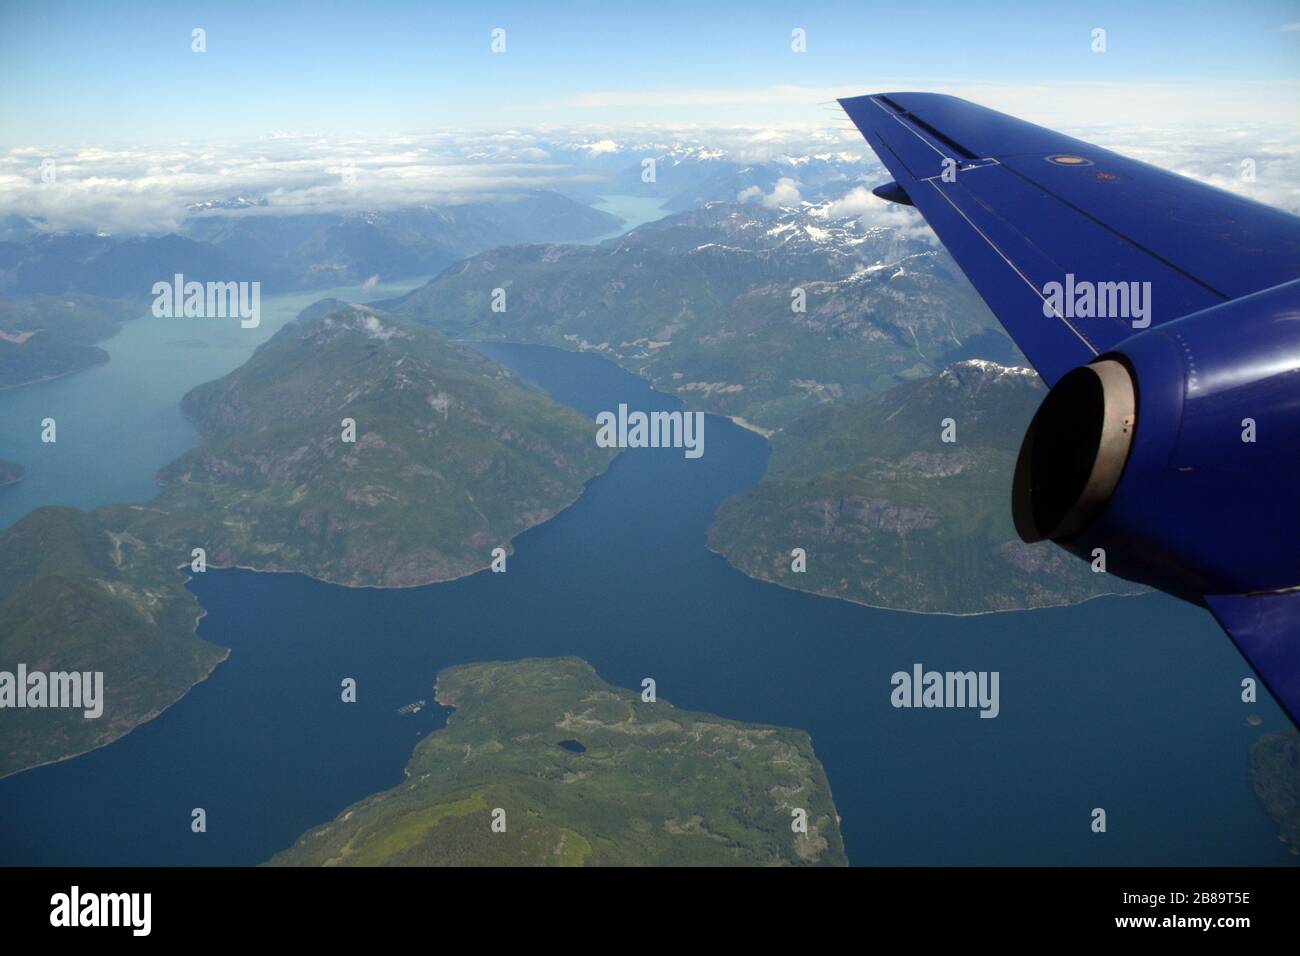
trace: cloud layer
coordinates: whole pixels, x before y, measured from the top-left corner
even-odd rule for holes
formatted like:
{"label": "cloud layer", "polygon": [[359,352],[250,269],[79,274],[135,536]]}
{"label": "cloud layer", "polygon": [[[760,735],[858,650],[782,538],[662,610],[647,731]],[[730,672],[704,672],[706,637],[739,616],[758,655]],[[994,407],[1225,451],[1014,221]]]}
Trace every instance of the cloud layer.
{"label": "cloud layer", "polygon": [[[418,137],[333,139],[287,134],[229,146],[178,144],[169,148],[21,147],[0,154],[0,215],[16,214],[41,220],[51,229],[155,234],[179,229],[194,205],[245,197],[259,205],[222,215],[262,215],[360,211],[496,200],[536,189],[593,189],[614,174],[639,169],[641,158],[654,156],[699,162],[750,164],[779,161],[781,178],[773,191],[743,192],[738,198],[775,206],[796,204],[800,200],[799,163],[813,156],[845,167],[844,208],[878,202],[853,188],[883,182],[880,166],[857,132],[840,116],[828,115],[825,123],[808,127],[703,128],[685,127],[513,130],[486,132],[458,130]],[[1300,129],[1241,122],[1222,125],[1162,123],[1158,125],[1110,124],[1061,128],[1065,132],[1144,161],[1300,214]]]}

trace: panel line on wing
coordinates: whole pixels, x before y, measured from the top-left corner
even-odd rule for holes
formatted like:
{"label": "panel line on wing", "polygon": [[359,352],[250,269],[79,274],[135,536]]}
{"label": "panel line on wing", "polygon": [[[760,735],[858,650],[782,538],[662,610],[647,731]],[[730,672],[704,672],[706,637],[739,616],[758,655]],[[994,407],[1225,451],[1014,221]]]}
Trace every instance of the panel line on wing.
{"label": "panel line on wing", "polygon": [[1032,178],[1008,165],[1003,166],[1025,182],[1041,191],[1074,212],[1104,229],[1124,242],[1174,271],[1224,301],[1229,301],[1232,297],[1211,285],[1112,226],[1071,202]]}
{"label": "panel line on wing", "polygon": [[937,147],[913,127],[909,125],[901,119],[899,114],[891,112],[874,97],[870,100],[878,107],[905,129],[912,133],[915,137],[928,146],[942,158],[951,158]]}
{"label": "panel line on wing", "polygon": [[[975,161],[968,165],[959,167],[957,171],[963,174],[1000,165],[1002,164],[996,158],[991,157]],[[943,173],[932,176],[923,178],[917,181],[924,182],[931,182],[937,179],[942,179]]]}
{"label": "panel line on wing", "polygon": [[1053,314],[1082,341],[1093,354],[1098,355],[1099,351],[1080,330],[1071,323],[1054,307],[1050,303],[1039,289],[982,229],[932,180],[928,180],[935,190],[998,255],[1024,282]]}

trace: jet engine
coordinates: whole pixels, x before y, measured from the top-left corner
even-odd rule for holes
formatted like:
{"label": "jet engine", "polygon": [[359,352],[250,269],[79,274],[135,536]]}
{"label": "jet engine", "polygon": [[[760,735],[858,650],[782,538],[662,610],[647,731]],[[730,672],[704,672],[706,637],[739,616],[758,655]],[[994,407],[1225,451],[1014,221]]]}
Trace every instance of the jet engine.
{"label": "jet engine", "polygon": [[1061,376],[1044,400],[1023,439],[1013,481],[1012,506],[1017,531],[1025,541],[1051,540],[1089,561],[1104,550],[1107,570],[1199,602],[1202,595],[1279,591],[1300,586],[1300,284],[1297,280],[1138,332],[1092,362]]}

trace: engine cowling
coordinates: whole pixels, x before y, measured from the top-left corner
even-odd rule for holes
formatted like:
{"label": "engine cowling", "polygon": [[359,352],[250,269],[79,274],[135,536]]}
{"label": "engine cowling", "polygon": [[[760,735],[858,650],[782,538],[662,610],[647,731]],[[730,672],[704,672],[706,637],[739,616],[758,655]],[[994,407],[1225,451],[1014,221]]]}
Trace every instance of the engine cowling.
{"label": "engine cowling", "polygon": [[1098,547],[1105,551],[1108,571],[1199,601],[1201,595],[1268,591],[1300,586],[1300,280],[1217,306],[1135,334],[1092,362],[1061,377],[1042,403],[1023,440],[1013,484],[1012,505],[1018,533],[1027,541],[1050,539],[1089,561]]}

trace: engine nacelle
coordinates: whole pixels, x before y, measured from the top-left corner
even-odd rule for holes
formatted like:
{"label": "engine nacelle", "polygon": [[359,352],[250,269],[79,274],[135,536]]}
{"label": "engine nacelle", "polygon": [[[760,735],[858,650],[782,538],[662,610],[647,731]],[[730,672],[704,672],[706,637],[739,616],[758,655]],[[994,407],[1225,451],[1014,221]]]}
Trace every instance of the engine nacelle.
{"label": "engine nacelle", "polygon": [[1107,570],[1197,601],[1204,595],[1271,591],[1300,586],[1300,281],[1294,281],[1140,332],[1058,381],[1040,407],[1023,441],[1013,484],[1013,513],[1020,536],[1028,541],[1050,539],[1089,561],[1098,547],[1106,552]]}

